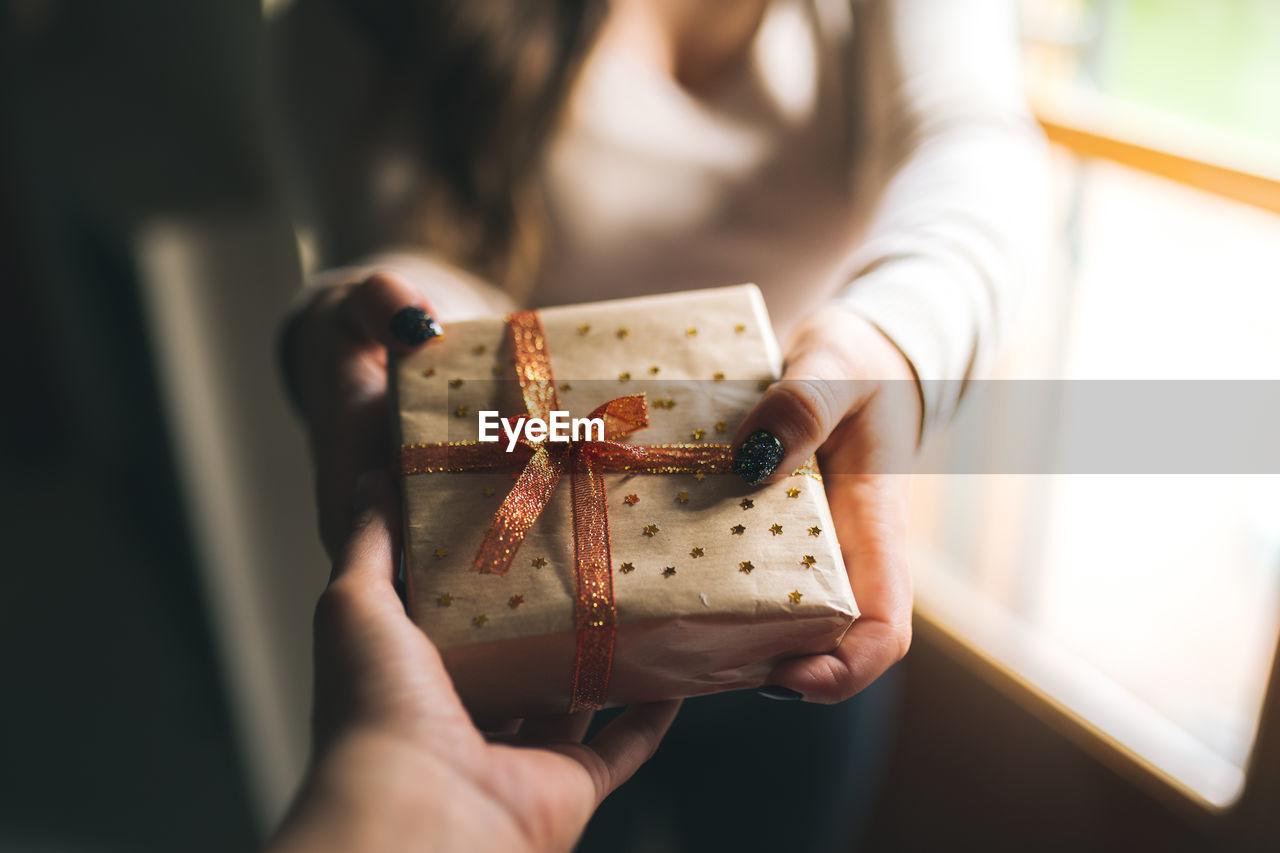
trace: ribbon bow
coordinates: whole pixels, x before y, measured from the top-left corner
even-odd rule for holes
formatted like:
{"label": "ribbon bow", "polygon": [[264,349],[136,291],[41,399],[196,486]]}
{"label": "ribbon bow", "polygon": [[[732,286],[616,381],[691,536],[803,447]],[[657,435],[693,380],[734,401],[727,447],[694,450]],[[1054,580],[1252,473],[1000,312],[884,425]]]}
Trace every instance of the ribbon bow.
{"label": "ribbon bow", "polygon": [[[404,475],[449,471],[492,470],[523,463],[523,469],[493,518],[472,564],[481,573],[505,575],[526,535],[547,505],[564,475],[570,475],[577,588],[575,603],[576,651],[569,712],[602,708],[608,691],[617,626],[617,613],[613,588],[604,474],[610,472],[664,474],[729,473],[732,456],[731,445],[692,443],[636,445],[618,440],[648,426],[648,405],[644,394],[618,397],[595,408],[590,417],[604,419],[604,440],[529,444],[524,441],[509,453],[496,443],[462,442],[406,445],[401,448],[401,470]],[[552,373],[546,337],[536,311],[508,314],[506,321],[526,415],[547,420],[560,405]]]}

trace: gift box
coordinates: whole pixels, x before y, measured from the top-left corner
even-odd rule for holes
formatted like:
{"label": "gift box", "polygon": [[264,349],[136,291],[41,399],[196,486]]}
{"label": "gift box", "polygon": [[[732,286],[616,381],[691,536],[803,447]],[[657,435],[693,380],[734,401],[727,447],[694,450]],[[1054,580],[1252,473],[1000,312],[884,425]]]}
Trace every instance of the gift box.
{"label": "gift box", "polygon": [[474,716],[488,719],[557,713],[758,686],[780,658],[831,651],[858,616],[815,460],[777,484],[751,487],[730,470],[732,434],[780,368],[780,354],[758,288],[743,286],[526,311],[499,318],[450,323],[442,338],[391,364],[389,385],[398,428],[405,523],[405,583],[412,617],[438,647],[459,693]]}

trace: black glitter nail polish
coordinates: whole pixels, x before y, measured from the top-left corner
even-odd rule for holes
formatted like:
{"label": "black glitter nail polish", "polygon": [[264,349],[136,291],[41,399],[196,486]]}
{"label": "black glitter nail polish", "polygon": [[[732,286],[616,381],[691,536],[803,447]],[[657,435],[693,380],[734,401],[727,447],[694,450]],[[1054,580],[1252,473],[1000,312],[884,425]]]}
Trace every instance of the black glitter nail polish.
{"label": "black glitter nail polish", "polygon": [[390,325],[391,332],[396,338],[409,345],[416,346],[442,334],[442,330],[438,322],[424,310],[415,306],[410,306],[399,310],[392,318]]}
{"label": "black glitter nail polish", "polygon": [[795,701],[803,699],[803,694],[793,689],[778,685],[767,685],[758,689],[757,693],[766,698],[781,701]]}
{"label": "black glitter nail polish", "polygon": [[757,430],[745,439],[736,452],[732,464],[732,470],[750,485],[756,485],[774,473],[784,457],[784,447],[778,438],[766,430]]}

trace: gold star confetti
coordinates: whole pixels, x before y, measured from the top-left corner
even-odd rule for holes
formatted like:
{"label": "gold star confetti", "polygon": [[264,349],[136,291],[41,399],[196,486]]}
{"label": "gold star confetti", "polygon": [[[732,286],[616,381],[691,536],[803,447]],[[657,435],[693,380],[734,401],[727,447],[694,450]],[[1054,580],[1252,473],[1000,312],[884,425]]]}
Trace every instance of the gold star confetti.
{"label": "gold star confetti", "polygon": [[525,598],[521,595],[517,594],[510,597],[508,601],[508,606],[512,609],[517,609],[523,602]]}
{"label": "gold star confetti", "polygon": [[630,333],[629,329],[624,327],[620,328],[616,331],[616,337],[620,340],[624,339],[628,337]]}
{"label": "gold star confetti", "polygon": [[662,572],[662,577],[669,577],[673,576],[678,572],[674,566],[669,566],[664,568]]}
{"label": "gold star confetti", "polygon": [[451,378],[448,383],[451,388],[459,388],[464,384],[464,380],[461,378]]}
{"label": "gold star confetti", "polygon": [[548,562],[543,556],[539,556],[532,559],[531,562],[532,567],[536,569],[540,569],[546,566]]}
{"label": "gold star confetti", "polygon": [[685,331],[685,335],[688,337],[695,337],[698,333],[696,327],[688,327]]}
{"label": "gold star confetti", "polygon": [[794,590],[788,594],[788,596],[792,604],[800,604],[803,594],[797,590]]}
{"label": "gold star confetti", "polygon": [[633,506],[641,500],[637,494],[629,494],[624,497],[624,503]]}
{"label": "gold star confetti", "polygon": [[484,354],[486,350],[486,346],[483,344],[476,344],[472,349],[473,354],[478,355]]}
{"label": "gold star confetti", "polygon": [[492,487],[486,487],[482,489],[482,495],[485,497],[492,497],[495,493],[495,489]]}
{"label": "gold star confetti", "polygon": [[561,391],[567,392],[572,390],[572,386],[569,382],[561,383],[560,388]]}
{"label": "gold star confetti", "polygon": [[751,509],[754,505],[754,501],[751,499],[744,499],[740,503],[741,508],[745,511]]}
{"label": "gold star confetti", "polygon": [[592,327],[588,324],[585,324],[578,326],[577,330],[580,335],[587,335],[590,331]]}
{"label": "gold star confetti", "polygon": [[816,562],[815,556],[806,554],[803,557],[800,562],[807,567],[812,567]]}
{"label": "gold star confetti", "polygon": [[443,593],[436,598],[437,607],[449,607],[453,602],[453,596],[448,593]]}
{"label": "gold star confetti", "polygon": [[724,381],[726,377],[724,372],[718,371],[713,374],[713,381]]}
{"label": "gold star confetti", "polygon": [[694,473],[693,478],[698,482],[702,482],[706,476],[704,472],[699,471]]}
{"label": "gold star confetti", "polygon": [[769,529],[771,533],[775,536],[783,534],[783,529],[781,525],[775,522]]}
{"label": "gold star confetti", "polygon": [[434,555],[437,559],[441,559],[447,556],[447,551],[444,547],[435,548]]}
{"label": "gold star confetti", "polygon": [[625,371],[620,373],[618,379],[623,382],[631,380],[631,376],[630,372]]}
{"label": "gold star confetti", "polygon": [[822,531],[820,527],[815,525],[808,528],[809,535],[814,537],[818,537]]}
{"label": "gold star confetti", "polygon": [[736,524],[730,528],[730,532],[734,535],[742,535],[746,529],[744,525],[740,524]]}
{"label": "gold star confetti", "polygon": [[642,531],[644,536],[654,537],[659,531],[659,527],[655,524],[652,523],[645,525]]}
{"label": "gold star confetti", "polygon": [[484,614],[478,614],[473,617],[472,622],[475,627],[481,627],[488,622],[488,617]]}
{"label": "gold star confetti", "polygon": [[727,431],[727,424],[723,421],[719,421],[713,426],[717,432],[723,432]]}
{"label": "gold star confetti", "polygon": [[705,435],[705,431],[701,428],[696,428],[691,434],[691,438],[695,441],[699,441],[703,439]]}
{"label": "gold star confetti", "polygon": [[501,376],[504,371],[503,365],[499,364],[495,364],[491,367],[491,371],[494,376]]}
{"label": "gold star confetti", "polygon": [[632,572],[635,568],[632,562],[623,562],[619,567],[619,571],[624,574],[628,574]]}
{"label": "gold star confetti", "polygon": [[743,324],[736,324],[734,328],[735,333],[740,334],[746,332],[746,326]]}
{"label": "gold star confetti", "polygon": [[421,376],[429,378],[435,375],[436,371],[435,367],[428,367],[423,370]]}
{"label": "gold star confetti", "polygon": [[691,558],[699,558],[704,556],[704,549],[700,546],[694,546],[689,553]]}
{"label": "gold star confetti", "polygon": [[739,571],[746,574],[750,574],[753,570],[754,566],[750,560],[740,562],[739,567]]}
{"label": "gold star confetti", "polygon": [[466,417],[469,413],[469,408],[465,405],[460,405],[455,411],[455,417],[462,418]]}
{"label": "gold star confetti", "polygon": [[786,496],[789,498],[797,498],[801,492],[800,488],[795,487],[791,487],[786,490]]}
{"label": "gold star confetti", "polygon": [[680,503],[683,504],[688,503],[690,495],[687,492],[681,491],[676,496],[675,500]]}

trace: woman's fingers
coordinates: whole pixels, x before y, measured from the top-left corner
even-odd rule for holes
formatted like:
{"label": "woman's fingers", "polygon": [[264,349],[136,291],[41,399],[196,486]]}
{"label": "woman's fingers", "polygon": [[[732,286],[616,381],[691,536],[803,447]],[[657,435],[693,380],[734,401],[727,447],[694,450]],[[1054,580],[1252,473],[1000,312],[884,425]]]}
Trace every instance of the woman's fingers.
{"label": "woman's fingers", "polygon": [[563,742],[580,743],[585,735],[594,717],[594,711],[584,711],[575,713],[526,718],[518,730],[517,741],[530,745],[536,745]]}
{"label": "woman's fingers", "polygon": [[379,343],[392,352],[406,353],[444,333],[431,308],[419,291],[405,278],[392,270],[382,270],[372,274],[360,283],[350,288],[338,306],[338,315],[348,328],[361,337]]}
{"label": "woman's fingers", "polygon": [[398,530],[398,509],[390,478],[381,469],[363,472],[356,482],[351,512],[350,532],[331,571],[330,584],[343,580],[347,584],[365,589],[385,589],[394,595]]}
{"label": "woman's fingers", "polygon": [[827,478],[827,489],[837,533],[861,616],[832,653],[783,661],[769,674],[767,682],[797,690],[807,700],[826,704],[845,700],[863,689],[904,656],[911,641],[911,581],[906,552],[907,534],[907,475],[836,475]]}

